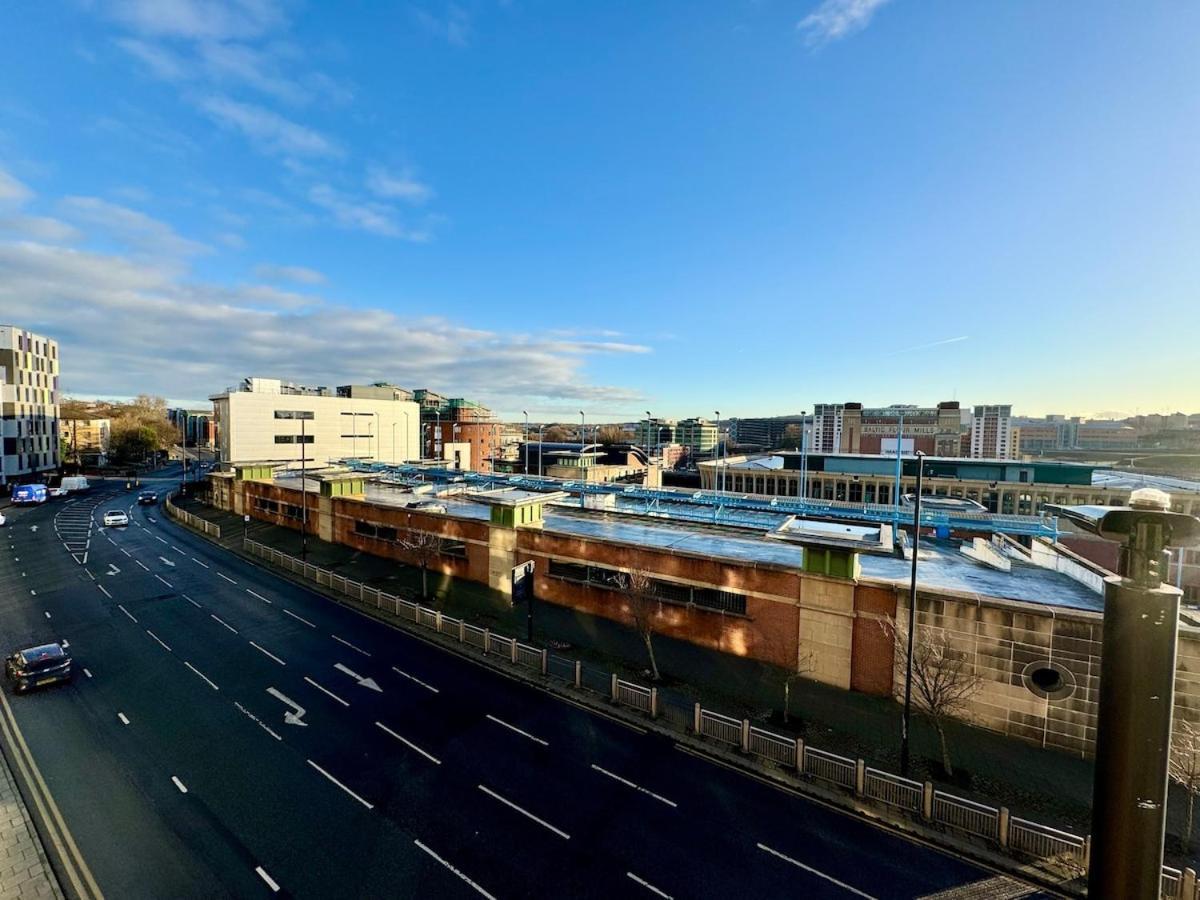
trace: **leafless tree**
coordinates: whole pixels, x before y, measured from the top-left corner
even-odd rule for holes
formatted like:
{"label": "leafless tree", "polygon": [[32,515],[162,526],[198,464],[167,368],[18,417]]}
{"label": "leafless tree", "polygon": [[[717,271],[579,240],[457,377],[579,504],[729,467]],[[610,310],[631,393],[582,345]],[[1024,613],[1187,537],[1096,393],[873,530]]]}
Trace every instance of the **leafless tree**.
{"label": "leafless tree", "polygon": [[409,529],[398,541],[399,545],[414,557],[421,569],[422,587],[421,600],[427,600],[429,596],[427,578],[429,565],[441,555],[444,545],[443,537],[433,533]]}
{"label": "leafless tree", "polygon": [[1195,797],[1200,793],[1200,732],[1190,723],[1185,720],[1177,719],[1172,737],[1169,770],[1170,778],[1182,787],[1187,796],[1186,819],[1182,841],[1184,852],[1191,853]]}
{"label": "leafless tree", "polygon": [[561,442],[570,440],[574,436],[572,430],[565,426],[560,424],[555,424],[546,428],[543,434],[545,441],[550,442]]}
{"label": "leafless tree", "polygon": [[619,576],[619,586],[625,592],[628,606],[635,630],[645,645],[651,670],[652,680],[657,681],[661,679],[654,652],[653,641],[657,620],[661,613],[662,602],[655,594],[653,580],[642,570],[632,570]]}
{"label": "leafless tree", "polygon": [[[943,766],[947,777],[953,776],[945,731],[945,721],[967,710],[971,699],[983,684],[965,654],[954,647],[946,630],[942,628],[918,627],[913,637],[912,666],[912,701],[915,708],[932,722],[939,736]],[[905,671],[908,663],[908,634],[890,617],[880,623],[893,642],[901,671]]]}
{"label": "leafless tree", "polygon": [[599,443],[603,445],[610,445],[623,443],[627,440],[627,436],[624,430],[618,425],[606,425],[599,428],[598,439]]}

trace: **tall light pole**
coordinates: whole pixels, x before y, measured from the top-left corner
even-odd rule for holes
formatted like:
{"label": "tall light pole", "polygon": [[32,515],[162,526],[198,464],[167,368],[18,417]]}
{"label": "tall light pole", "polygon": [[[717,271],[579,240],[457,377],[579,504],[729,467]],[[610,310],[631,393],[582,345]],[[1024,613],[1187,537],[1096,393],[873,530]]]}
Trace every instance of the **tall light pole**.
{"label": "tall light pole", "polygon": [[[452,424],[452,443],[456,445],[458,440],[460,425],[457,421]],[[461,471],[461,455],[456,460],[455,468]]]}
{"label": "tall light pole", "polygon": [[715,414],[717,422],[717,442],[714,446],[714,488],[719,491],[723,489],[724,475],[720,463],[720,448],[721,416],[720,411],[716,409]]}
{"label": "tall light pole", "polygon": [[523,448],[524,450],[524,474],[529,475],[529,415],[527,410],[523,410],[524,420]]}
{"label": "tall light pole", "polygon": [[438,447],[442,443],[440,423],[440,408],[435,411],[435,430],[433,447],[433,451],[435,455],[434,459],[443,460],[444,453],[439,452]]}
{"label": "tall light pole", "polygon": [[306,479],[307,447],[306,422],[315,418],[314,412],[301,410],[275,410],[274,419],[287,420],[299,420],[301,424],[300,442],[301,446],[301,516],[302,522],[301,533],[302,539],[301,556],[302,560],[306,560],[307,550],[307,520]]}
{"label": "tall light pole", "polygon": [[909,734],[912,685],[914,639],[916,627],[917,569],[920,540],[921,497],[924,456],[922,451],[917,451],[917,474],[913,521],[912,562],[910,579],[905,685],[901,740],[900,766],[902,775],[907,777],[910,757]]}
{"label": "tall light pole", "polygon": [[[584,467],[584,463],[583,456],[586,444],[586,428],[584,411],[580,410],[581,422],[581,430],[580,432],[581,444],[579,461],[584,483],[587,479],[587,471]],[[580,507],[582,508],[585,504],[585,494],[581,485],[580,494]]]}
{"label": "tall light pole", "polygon": [[658,440],[657,428],[655,430],[654,447],[651,447],[651,441],[650,432],[653,425],[653,418],[650,410],[646,410],[647,423],[646,428],[646,444],[648,453],[652,455],[656,455]]}
{"label": "tall light pole", "polygon": [[543,477],[544,466],[543,465],[543,445],[544,423],[539,425],[539,458],[538,473],[539,477]]}
{"label": "tall light pole", "polygon": [[[408,411],[402,411],[405,422],[405,436],[403,458],[406,462],[411,454],[409,441],[410,433],[410,420]],[[420,459],[420,445],[418,448],[419,451],[418,460]]]}
{"label": "tall light pole", "polygon": [[800,496],[802,501],[807,501],[807,432],[808,428],[807,423],[807,411],[801,410],[801,428],[802,432],[801,441],[801,453]]}

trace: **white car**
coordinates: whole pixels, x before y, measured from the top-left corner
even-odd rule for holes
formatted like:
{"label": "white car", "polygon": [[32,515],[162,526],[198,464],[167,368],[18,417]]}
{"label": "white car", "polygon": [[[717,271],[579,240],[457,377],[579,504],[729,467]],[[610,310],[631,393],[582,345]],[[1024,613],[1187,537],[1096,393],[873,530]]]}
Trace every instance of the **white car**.
{"label": "white car", "polygon": [[6,523],[6,518],[1,512],[0,514],[0,526],[4,526]]}
{"label": "white car", "polygon": [[60,486],[56,486],[49,489],[48,493],[51,498],[59,498],[67,496],[68,492],[66,488]]}
{"label": "white car", "polygon": [[105,513],[103,519],[103,525],[109,527],[122,526],[126,526],[130,523],[128,516],[125,512],[117,510],[113,510]]}

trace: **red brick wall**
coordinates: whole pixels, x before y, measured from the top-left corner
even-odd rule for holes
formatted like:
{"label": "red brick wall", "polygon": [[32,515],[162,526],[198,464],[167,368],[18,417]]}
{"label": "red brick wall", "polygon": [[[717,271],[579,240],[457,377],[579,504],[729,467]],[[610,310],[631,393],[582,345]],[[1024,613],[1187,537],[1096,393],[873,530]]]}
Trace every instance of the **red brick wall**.
{"label": "red brick wall", "polygon": [[896,595],[893,589],[858,584],[855,589],[855,618],[853,628],[851,662],[851,689],[878,696],[890,696],[892,692],[894,667],[894,645],[892,639],[881,626],[880,617],[896,617]]}

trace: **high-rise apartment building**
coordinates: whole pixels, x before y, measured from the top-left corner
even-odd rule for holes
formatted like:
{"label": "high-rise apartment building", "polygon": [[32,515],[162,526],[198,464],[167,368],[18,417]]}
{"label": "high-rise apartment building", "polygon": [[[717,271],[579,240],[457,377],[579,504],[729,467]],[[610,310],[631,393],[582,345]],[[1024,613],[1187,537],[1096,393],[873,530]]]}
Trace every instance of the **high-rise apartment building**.
{"label": "high-rise apartment building", "polygon": [[845,408],[845,404],[831,404],[819,403],[814,405],[813,418],[813,432],[811,449],[817,452],[836,452],[840,449],[843,423],[843,415]]}
{"label": "high-rise apartment building", "polygon": [[688,449],[693,457],[711,455],[715,450],[718,444],[719,433],[717,424],[703,418],[696,417],[680,420],[677,424],[675,430],[675,441]]}
{"label": "high-rise apartment building", "polygon": [[975,405],[973,413],[971,427],[970,457],[978,459],[1008,459],[1016,456],[1011,405]]}
{"label": "high-rise apartment building", "polygon": [[0,485],[15,481],[27,481],[59,466],[59,342],[11,325],[0,325],[0,458]]}

